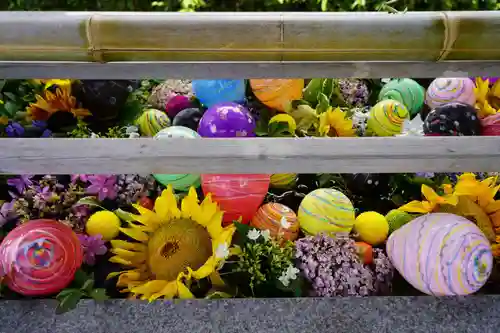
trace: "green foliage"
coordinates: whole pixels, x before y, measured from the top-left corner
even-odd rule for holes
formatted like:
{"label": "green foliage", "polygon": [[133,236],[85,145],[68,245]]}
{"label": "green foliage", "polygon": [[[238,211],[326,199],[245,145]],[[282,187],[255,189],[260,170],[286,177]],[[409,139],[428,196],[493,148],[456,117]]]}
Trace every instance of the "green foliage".
{"label": "green foliage", "polygon": [[103,301],[108,299],[105,289],[99,288],[94,288],[94,279],[92,274],[89,275],[82,270],[78,270],[75,275],[72,285],[70,287],[63,290],[55,297],[59,303],[56,309],[56,313],[60,314],[74,309],[82,298],[91,298],[97,301]]}
{"label": "green foliage", "polygon": [[[234,248],[236,254],[232,256],[224,267],[227,272],[220,274],[230,280],[234,280],[239,281],[238,285],[247,287],[247,290],[242,287],[239,291],[239,295],[247,297],[260,297],[301,296],[303,281],[300,275],[291,278],[284,284],[280,278],[286,275],[287,270],[295,268],[294,263],[295,250],[293,242],[288,241],[281,243],[269,237],[259,230],[234,221],[237,231],[236,244]],[[248,237],[252,231],[257,237]]]}
{"label": "green foliage", "polygon": [[161,1],[151,0],[7,0],[0,2],[0,10],[65,10],[74,11],[78,10],[101,11],[374,11],[403,12],[406,10],[415,11],[452,10],[495,10],[500,8],[500,0],[443,0],[439,1],[433,0],[234,0],[230,1],[224,0],[165,0]]}

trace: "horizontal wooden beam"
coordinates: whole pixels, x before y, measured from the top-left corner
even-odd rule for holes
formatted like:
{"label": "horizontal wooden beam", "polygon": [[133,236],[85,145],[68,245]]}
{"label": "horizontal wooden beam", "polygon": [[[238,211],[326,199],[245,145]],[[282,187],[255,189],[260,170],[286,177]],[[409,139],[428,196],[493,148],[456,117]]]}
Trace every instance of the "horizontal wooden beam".
{"label": "horizontal wooden beam", "polygon": [[500,11],[464,11],[460,12],[413,12],[394,14],[379,12],[312,13],[272,12],[220,12],[216,13],[120,12],[0,12],[0,61],[93,61],[97,62],[130,61],[330,61],[452,61],[463,60],[490,61],[500,59]]}
{"label": "horizontal wooden beam", "polygon": [[224,78],[228,79],[255,78],[302,78],[323,77],[356,78],[413,77],[424,78],[449,77],[500,76],[500,61],[448,61],[436,62],[414,61],[376,61],[332,62],[328,61],[312,62],[299,61],[295,62],[282,62],[278,61],[260,62],[229,61],[207,62],[112,62],[108,63],[86,62],[29,61],[0,61],[0,78],[9,79],[27,79],[38,78],[42,79],[57,78],[84,79],[195,79],[211,79]]}
{"label": "horizontal wooden beam", "polygon": [[470,296],[461,298],[411,297],[352,297],[273,299],[226,299],[209,301],[205,300],[180,301],[172,302],[157,301],[150,304],[140,301],[116,300],[97,303],[90,300],[82,300],[76,309],[62,315],[56,315],[54,310],[57,305],[55,300],[0,301],[0,333],[127,333],[132,332],[191,333],[195,332],[212,333],[269,333],[273,332],[308,333],[340,332],[359,333],[387,332],[396,333],[490,333],[497,332],[500,325],[499,306],[500,308],[500,296]]}
{"label": "horizontal wooden beam", "polygon": [[289,172],[306,173],[363,173],[491,171],[498,171],[500,163],[500,137],[393,137],[389,138],[321,138],[299,139],[286,138],[224,139],[174,139],[168,140],[142,139],[0,139],[0,172],[22,174],[119,173],[136,173],[140,174],[159,173],[281,173]]}

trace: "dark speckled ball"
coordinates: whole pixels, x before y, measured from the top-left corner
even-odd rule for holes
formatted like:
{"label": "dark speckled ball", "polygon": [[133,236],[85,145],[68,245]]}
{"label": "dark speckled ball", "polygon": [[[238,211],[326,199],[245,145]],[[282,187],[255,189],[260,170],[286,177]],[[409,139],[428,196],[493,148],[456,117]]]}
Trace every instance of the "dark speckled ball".
{"label": "dark speckled ball", "polygon": [[481,124],[474,107],[468,104],[457,102],[453,102],[437,107],[429,112],[424,122],[423,128],[425,136],[473,136],[480,135],[481,131]]}
{"label": "dark speckled ball", "polygon": [[188,108],[179,112],[173,119],[173,126],[182,126],[187,127],[195,131],[197,131],[200,120],[204,113],[200,109],[194,108]]}

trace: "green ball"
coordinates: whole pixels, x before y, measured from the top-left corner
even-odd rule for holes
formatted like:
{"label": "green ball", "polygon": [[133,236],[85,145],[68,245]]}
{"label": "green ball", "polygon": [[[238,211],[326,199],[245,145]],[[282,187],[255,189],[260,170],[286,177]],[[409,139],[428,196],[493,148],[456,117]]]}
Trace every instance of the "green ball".
{"label": "green ball", "polygon": [[405,105],[409,112],[412,119],[417,114],[418,114],[423,106],[425,101],[425,89],[420,84],[413,80],[408,78],[404,78],[400,79],[394,79],[390,81],[385,85],[384,85],[380,91],[378,99],[380,101],[390,99],[400,102]]}
{"label": "green ball", "polygon": [[395,209],[388,212],[385,217],[389,224],[389,234],[400,228],[407,223],[414,219],[414,217],[410,214],[406,212]]}
{"label": "green ball", "polygon": [[154,174],[153,177],[160,183],[165,186],[171,185],[173,189],[181,191],[188,191],[191,186],[198,187],[200,186],[200,175],[192,174]]}

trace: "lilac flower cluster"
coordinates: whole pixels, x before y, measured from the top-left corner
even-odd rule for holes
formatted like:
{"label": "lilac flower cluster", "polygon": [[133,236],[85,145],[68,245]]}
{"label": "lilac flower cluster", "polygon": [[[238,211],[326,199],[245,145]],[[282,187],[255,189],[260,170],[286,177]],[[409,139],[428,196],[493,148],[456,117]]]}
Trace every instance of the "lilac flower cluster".
{"label": "lilac flower cluster", "polygon": [[362,107],[366,105],[368,101],[369,95],[369,91],[367,85],[363,80],[353,79],[339,79],[339,85],[340,91],[347,105],[354,107]]}
{"label": "lilac flower cluster", "polygon": [[95,236],[91,236],[82,234],[78,234],[78,238],[80,242],[84,253],[84,257],[83,259],[85,264],[91,265],[95,265],[95,260],[97,255],[103,255],[107,252],[107,248],[104,241],[100,235]]}
{"label": "lilac flower cluster", "polygon": [[[5,128],[5,132],[8,137],[24,137],[26,132],[26,128],[18,122],[9,121]],[[52,132],[47,127],[47,123],[44,121],[32,121],[31,127],[37,130],[37,133],[41,133],[40,137],[44,138],[48,137],[52,137]]]}
{"label": "lilac flower cluster", "polygon": [[296,257],[303,275],[310,283],[312,288],[310,292],[311,296],[329,297],[334,296],[358,296],[379,295],[387,293],[391,288],[391,282],[393,274],[393,267],[383,252],[375,251],[374,265],[369,266],[362,263],[359,257],[355,242],[347,237],[334,238],[324,235],[299,239],[295,244],[296,248]]}

